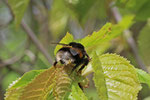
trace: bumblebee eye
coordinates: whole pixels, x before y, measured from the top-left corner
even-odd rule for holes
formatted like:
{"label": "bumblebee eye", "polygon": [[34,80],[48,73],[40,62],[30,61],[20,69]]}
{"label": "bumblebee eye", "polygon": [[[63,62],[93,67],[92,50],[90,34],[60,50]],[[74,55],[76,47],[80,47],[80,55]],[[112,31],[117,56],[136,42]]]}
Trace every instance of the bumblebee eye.
{"label": "bumblebee eye", "polygon": [[84,50],[84,46],[80,43],[73,42],[69,43],[69,45],[75,48],[78,48]]}
{"label": "bumblebee eye", "polygon": [[75,50],[70,48],[70,51],[73,56],[75,56],[79,53]]}

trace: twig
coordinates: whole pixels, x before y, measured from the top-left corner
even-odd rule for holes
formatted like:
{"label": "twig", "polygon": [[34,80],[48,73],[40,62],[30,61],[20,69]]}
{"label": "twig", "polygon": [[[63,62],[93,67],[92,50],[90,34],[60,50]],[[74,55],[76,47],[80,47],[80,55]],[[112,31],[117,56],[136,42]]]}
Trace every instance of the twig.
{"label": "twig", "polygon": [[[148,71],[143,62],[138,53],[138,49],[135,41],[131,34],[131,31],[127,29],[126,30],[125,29],[123,33],[124,35],[124,36],[126,39],[132,51],[139,66],[139,68],[143,69],[144,71],[148,72]],[[116,21],[119,22],[122,20],[122,17],[117,8],[118,7],[114,7],[112,8],[111,9],[111,10]]]}
{"label": "twig", "polygon": [[[24,30],[25,30],[27,34],[31,39],[35,45],[41,52],[43,54],[50,64],[52,64],[52,60],[50,55],[47,51],[43,46],[36,36],[35,34],[31,29],[24,21],[25,20],[22,20],[21,25]],[[8,7],[13,18],[14,18],[14,15],[10,6],[9,5],[7,0],[3,0],[4,2]]]}
{"label": "twig", "polygon": [[3,61],[1,59],[0,64],[0,68],[7,67],[7,68],[16,72],[20,74],[21,75],[25,72],[19,69],[17,69],[11,66],[13,64],[20,60],[22,57],[23,56],[15,56],[13,57]]}
{"label": "twig", "polygon": [[47,51],[40,42],[37,38],[34,33],[31,29],[24,21],[23,19],[21,23],[22,28],[26,31],[27,34],[31,39],[36,46],[42,53],[49,62],[51,64],[52,64],[52,60],[49,53]]}
{"label": "twig", "polygon": [[13,64],[19,60],[20,60],[21,56],[20,57],[16,56],[13,57],[4,61],[1,61],[0,64],[0,68],[5,66]]}

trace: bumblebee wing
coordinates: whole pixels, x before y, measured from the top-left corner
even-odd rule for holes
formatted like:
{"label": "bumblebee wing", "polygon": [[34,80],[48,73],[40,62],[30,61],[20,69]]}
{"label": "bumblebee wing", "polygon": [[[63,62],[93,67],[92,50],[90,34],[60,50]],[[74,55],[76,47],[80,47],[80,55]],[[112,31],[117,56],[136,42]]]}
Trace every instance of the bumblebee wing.
{"label": "bumblebee wing", "polygon": [[74,49],[70,48],[70,53],[74,56],[75,56],[79,53]]}

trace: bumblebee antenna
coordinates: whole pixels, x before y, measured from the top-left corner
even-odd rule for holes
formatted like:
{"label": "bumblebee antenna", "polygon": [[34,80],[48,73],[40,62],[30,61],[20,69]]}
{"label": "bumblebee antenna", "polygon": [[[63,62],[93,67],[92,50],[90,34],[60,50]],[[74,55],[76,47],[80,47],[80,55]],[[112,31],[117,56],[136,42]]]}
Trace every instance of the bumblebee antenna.
{"label": "bumblebee antenna", "polygon": [[56,44],[66,46],[68,46],[68,44],[60,43],[50,43],[52,44]]}

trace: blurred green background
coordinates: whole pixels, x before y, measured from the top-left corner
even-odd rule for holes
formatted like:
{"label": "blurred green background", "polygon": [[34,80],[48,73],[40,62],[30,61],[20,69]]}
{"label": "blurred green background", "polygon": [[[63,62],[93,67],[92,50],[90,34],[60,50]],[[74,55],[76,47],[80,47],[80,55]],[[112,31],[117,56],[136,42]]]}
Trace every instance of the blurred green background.
{"label": "blurred green background", "polygon": [[[55,58],[54,51],[56,45],[50,44],[53,42],[58,42],[64,37],[67,32],[72,33],[75,39],[79,39],[91,34],[94,31],[98,31],[105,23],[110,22],[116,27],[116,33],[118,30],[121,34],[116,38],[112,40],[106,45],[104,45],[105,51],[102,51],[102,53],[110,52],[111,53],[116,53],[127,58],[135,67],[143,69],[150,73],[150,0],[1,0],[0,3],[0,100],[3,100],[5,91],[10,83],[15,80],[26,72],[31,70],[38,69],[45,69],[49,68],[52,64]],[[90,83],[90,88],[84,90],[85,91],[90,100],[99,100],[92,80],[92,75],[89,75]],[[150,100],[150,90],[147,85],[143,85],[142,84],[143,88],[139,94],[138,100]],[[39,42],[37,43],[36,44],[33,38],[34,37],[27,33],[32,33],[34,34]],[[40,49],[40,48],[44,49],[45,55],[48,52],[47,58]],[[27,32],[27,27],[33,32]],[[41,47],[37,47],[40,41]],[[23,18],[24,22],[20,23]],[[23,23],[27,24],[26,28]],[[10,8],[10,5],[15,7]]]}

